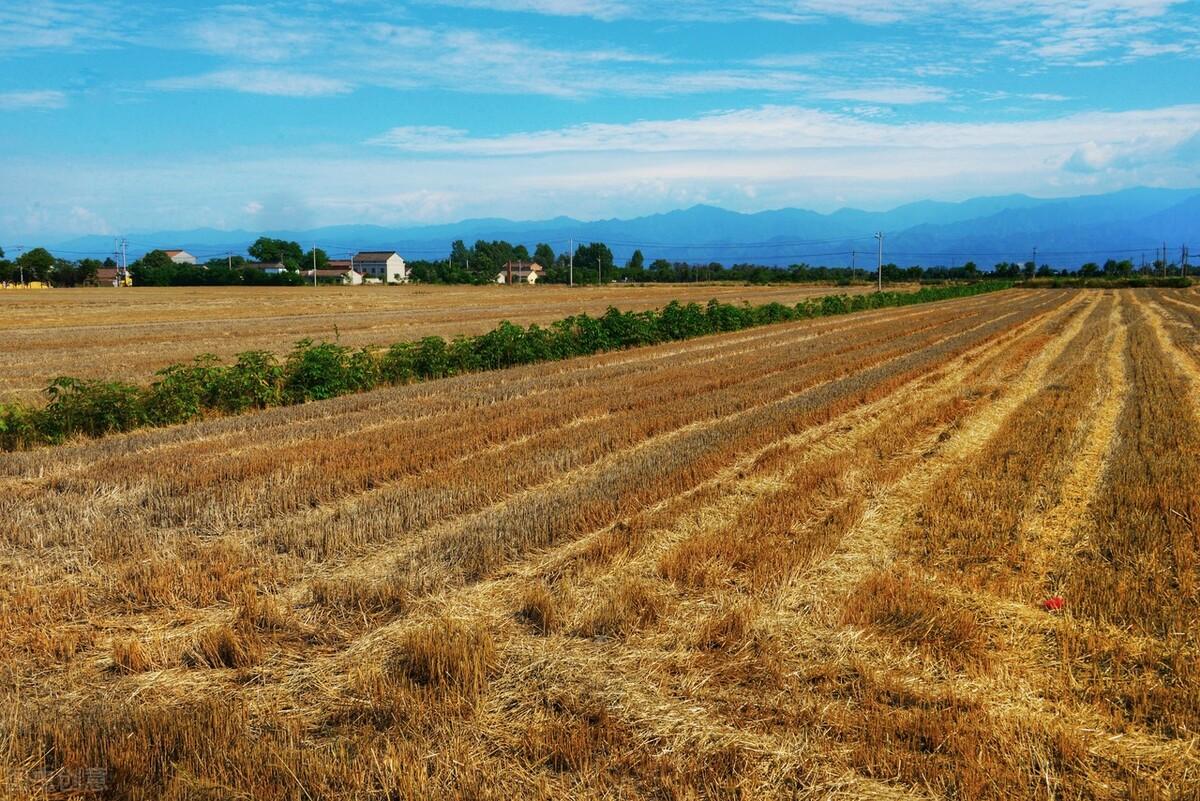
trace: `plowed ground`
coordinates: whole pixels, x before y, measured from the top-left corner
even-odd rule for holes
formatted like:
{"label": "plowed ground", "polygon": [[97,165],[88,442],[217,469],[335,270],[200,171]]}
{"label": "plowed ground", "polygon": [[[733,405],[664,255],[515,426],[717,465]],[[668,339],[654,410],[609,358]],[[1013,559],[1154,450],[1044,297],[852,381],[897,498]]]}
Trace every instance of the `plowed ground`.
{"label": "plowed ground", "polygon": [[11,797],[33,796],[89,768],[103,770],[102,798],[960,799],[1193,798],[1200,786],[1200,296],[1190,291],[1044,291],[1023,291],[765,328],[633,351],[385,390],[304,406],[0,457],[0,784]]}

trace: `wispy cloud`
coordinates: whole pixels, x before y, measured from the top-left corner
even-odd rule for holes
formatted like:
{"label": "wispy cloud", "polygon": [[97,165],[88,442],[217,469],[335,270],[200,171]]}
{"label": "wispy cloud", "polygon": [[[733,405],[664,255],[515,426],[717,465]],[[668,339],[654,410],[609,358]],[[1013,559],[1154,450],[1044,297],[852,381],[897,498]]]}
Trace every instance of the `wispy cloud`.
{"label": "wispy cloud", "polygon": [[67,95],[63,92],[55,90],[32,90],[28,91],[12,91],[0,92],[0,110],[8,111],[31,110],[50,110],[64,108],[68,101]]}
{"label": "wispy cloud", "polygon": [[254,94],[294,97],[311,97],[343,94],[353,90],[351,83],[339,79],[272,69],[232,69],[212,72],[199,75],[161,79],[151,82],[152,87],[167,90],[206,90],[219,89]]}
{"label": "wispy cloud", "polygon": [[950,97],[950,91],[939,87],[920,85],[885,85],[879,85],[829,91],[824,93],[823,98],[889,105],[911,105],[944,101]]}
{"label": "wispy cloud", "polygon": [[45,49],[90,50],[129,40],[132,31],[136,29],[141,16],[132,9],[121,8],[118,4],[93,2],[74,2],[59,0],[6,0],[0,7],[0,52],[15,51],[27,52]]}
{"label": "wispy cloud", "polygon": [[501,136],[474,137],[459,129],[435,127],[397,127],[371,140],[373,144],[415,153],[469,156],[538,156],[560,153],[601,152],[782,152],[846,150],[871,148],[936,150],[997,147],[1031,148],[1058,147],[1065,158],[1085,143],[1092,142],[1100,131],[1111,146],[1140,142],[1176,143],[1200,132],[1200,104],[1145,111],[1092,112],[1047,119],[989,123],[948,123],[942,122],[892,123],[809,108],[778,106],[714,112],[696,117],[640,121],[624,124],[587,124]]}

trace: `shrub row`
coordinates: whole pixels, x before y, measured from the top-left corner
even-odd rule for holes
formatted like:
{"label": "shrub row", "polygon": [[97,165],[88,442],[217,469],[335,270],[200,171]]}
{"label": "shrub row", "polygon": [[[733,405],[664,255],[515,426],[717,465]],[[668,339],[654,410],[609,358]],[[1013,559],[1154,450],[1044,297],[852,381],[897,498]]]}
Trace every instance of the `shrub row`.
{"label": "shrub row", "polygon": [[1151,276],[1132,276],[1111,278],[1101,277],[1081,277],[1063,276],[1048,278],[1035,278],[1020,282],[1017,286],[1024,288],[1187,288],[1193,285],[1191,278],[1178,276],[1159,277]]}
{"label": "shrub row", "polygon": [[712,300],[707,305],[671,303],[659,310],[626,313],[611,307],[601,316],[575,315],[545,326],[522,327],[505,321],[488,333],[445,340],[437,336],[380,347],[353,349],[336,343],[301,340],[282,361],[269,351],[249,351],[240,354],[228,365],[209,353],[189,363],[172,365],[157,372],[149,387],[123,382],[60,377],[47,387],[48,403],[40,408],[21,404],[0,404],[0,447],[7,450],[59,443],[75,435],[97,436],[144,427],[176,424],[215,414],[228,414],[329,398],[369,389],[685,339],[775,323],[962,297],[1010,287],[1008,282],[985,282],[924,288],[917,291],[827,296],[790,305],[771,303],[757,306],[728,304]]}

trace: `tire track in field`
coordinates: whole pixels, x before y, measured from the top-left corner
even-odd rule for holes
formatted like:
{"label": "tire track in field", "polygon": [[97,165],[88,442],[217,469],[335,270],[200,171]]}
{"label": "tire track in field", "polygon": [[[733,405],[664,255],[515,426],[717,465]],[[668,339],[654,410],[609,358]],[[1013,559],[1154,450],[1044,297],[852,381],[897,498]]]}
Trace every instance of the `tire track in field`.
{"label": "tire track in field", "polygon": [[[1085,325],[1087,313],[1074,316],[1050,343],[1030,360],[1028,367],[1002,393],[994,402],[980,410],[943,442],[936,437],[913,450],[914,455],[930,453],[917,467],[891,486],[884,488],[872,498],[860,522],[845,538],[839,552],[813,567],[795,581],[779,611],[784,614],[824,609],[823,623],[828,627],[837,627],[834,612],[840,612],[842,602],[870,572],[888,567],[898,555],[891,543],[901,531],[912,523],[912,515],[925,495],[941,477],[979,451],[987,441],[999,431],[1009,416],[1044,385],[1051,366],[1073,342]],[[1073,302],[1090,305],[1091,301],[1079,294]]]}
{"label": "tire track in field", "polygon": [[[292,606],[305,602],[313,579],[386,579],[392,571],[392,564],[419,546],[422,540],[402,543],[398,548],[375,548],[347,564],[334,566],[332,571],[308,571],[301,582],[284,589],[279,596]],[[478,519],[523,497],[534,497],[554,486],[571,484],[578,474],[597,469],[614,460],[626,459],[654,443],[714,425],[714,421],[700,421],[644,441],[634,447],[610,456],[601,464],[585,466],[546,483],[504,499],[483,509],[437,523],[425,533],[424,540],[450,530],[473,519]],[[205,624],[228,620],[235,611],[227,607],[213,607],[170,634],[171,641],[190,635]],[[367,632],[340,652],[354,657],[352,652],[362,649],[370,651],[374,640],[390,638],[392,629],[401,628],[407,623],[403,620],[397,625],[389,624]],[[1056,305],[1049,309],[1035,313],[1020,325],[1031,326],[1039,324],[1045,317],[1063,309],[1063,305]],[[963,336],[969,332],[994,323],[999,319],[1019,313],[1019,309],[943,338]],[[733,414],[733,418],[744,416],[760,409],[756,406]],[[778,446],[778,440],[765,444],[761,450],[765,451]],[[1013,329],[1003,329],[999,336],[1014,337]],[[791,396],[764,405],[777,405],[787,402]],[[755,452],[746,458],[757,458],[761,452]],[[98,664],[103,664],[108,657],[102,655]],[[462,589],[448,589],[452,594]],[[170,671],[165,675],[173,675],[178,671]],[[669,497],[659,503],[670,502]],[[339,658],[339,654],[332,654],[332,658]],[[980,344],[986,347],[990,340]],[[911,380],[921,382],[923,377]]]}
{"label": "tire track in field", "polygon": [[[192,633],[205,622],[215,622],[215,620],[227,618],[233,612],[227,607],[214,607],[214,617],[210,619],[207,615],[183,614],[184,618],[190,621],[179,629],[177,633],[181,635]],[[362,557],[366,569],[376,568],[380,566],[378,552],[373,552]],[[962,336],[967,332],[983,326],[981,324],[956,334],[956,336]],[[127,623],[137,626],[137,621],[125,617]],[[359,571],[353,566],[347,571],[352,574]],[[145,617],[153,619],[153,612]],[[1010,314],[1017,314],[1016,310]],[[700,424],[693,424],[693,428]],[[1007,315],[1002,315],[998,320]],[[310,579],[313,574],[309,574]]]}
{"label": "tire track in field", "polygon": [[[693,533],[692,519],[703,518],[704,529],[721,528],[732,523],[737,514],[765,494],[782,489],[788,478],[802,468],[815,462],[853,453],[856,446],[873,435],[895,415],[896,397],[903,397],[907,408],[918,408],[961,390],[970,376],[995,367],[993,363],[1005,359],[1012,348],[1036,336],[1048,322],[1047,317],[1057,311],[1070,315],[1072,310],[1059,307],[951,360],[929,375],[915,379],[887,396],[850,411],[814,428],[784,438],[766,446],[727,468],[685,495],[693,495],[713,486],[730,488],[707,506],[679,511],[675,523],[662,529],[659,536],[645,546],[638,557],[622,562],[622,569],[650,566],[667,549]],[[556,572],[577,553],[586,549],[603,530],[566,545],[518,571],[527,579]],[[770,454],[781,451],[792,454],[792,461],[760,470],[754,465]],[[671,498],[647,509],[648,514],[662,510],[679,499]],[[819,517],[829,509],[818,508],[812,517]],[[847,473],[856,474],[852,466]]]}
{"label": "tire track in field", "polygon": [[[797,392],[791,392],[777,399],[748,407],[717,419],[699,420],[638,442],[633,446],[606,456],[602,460],[581,467],[548,481],[520,491],[485,508],[435,524],[435,528],[428,530],[420,540],[401,544],[397,550],[374,550],[357,564],[351,565],[339,572],[346,575],[369,576],[373,573],[382,578],[390,571],[389,564],[401,561],[421,548],[423,542],[432,542],[441,536],[474,520],[480,520],[509,506],[547,494],[555,488],[571,486],[582,476],[607,470],[617,463],[637,459],[639,454],[680,438],[721,425],[731,424],[740,419],[794,403],[803,396],[818,392],[836,383],[848,380],[851,376],[835,375],[829,379],[807,386]],[[978,329],[993,325],[1004,318],[1021,313],[1017,310],[991,318],[964,330],[951,332],[925,345],[923,350],[934,347],[948,340],[967,336]],[[901,355],[888,358],[862,370],[876,370],[908,357]]]}

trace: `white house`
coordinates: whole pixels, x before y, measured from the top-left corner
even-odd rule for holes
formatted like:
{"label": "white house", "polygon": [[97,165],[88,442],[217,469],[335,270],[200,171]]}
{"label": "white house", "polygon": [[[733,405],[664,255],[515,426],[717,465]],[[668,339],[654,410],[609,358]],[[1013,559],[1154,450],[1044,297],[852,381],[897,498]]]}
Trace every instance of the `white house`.
{"label": "white house", "polygon": [[286,267],[282,262],[247,262],[242,265],[245,269],[261,270],[264,273],[270,275],[281,274],[288,271]]}
{"label": "white house", "polygon": [[196,257],[184,250],[176,249],[163,251],[175,264],[183,264],[196,265],[197,261]]}
{"label": "white house", "polygon": [[399,283],[407,283],[408,275],[404,259],[394,251],[371,251],[357,253],[351,260],[353,270],[362,275],[367,282],[381,282],[390,284]]}
{"label": "white house", "polygon": [[496,282],[500,284],[535,284],[540,277],[543,270],[542,266],[536,262],[510,261],[503,266],[501,272],[497,274]]}

